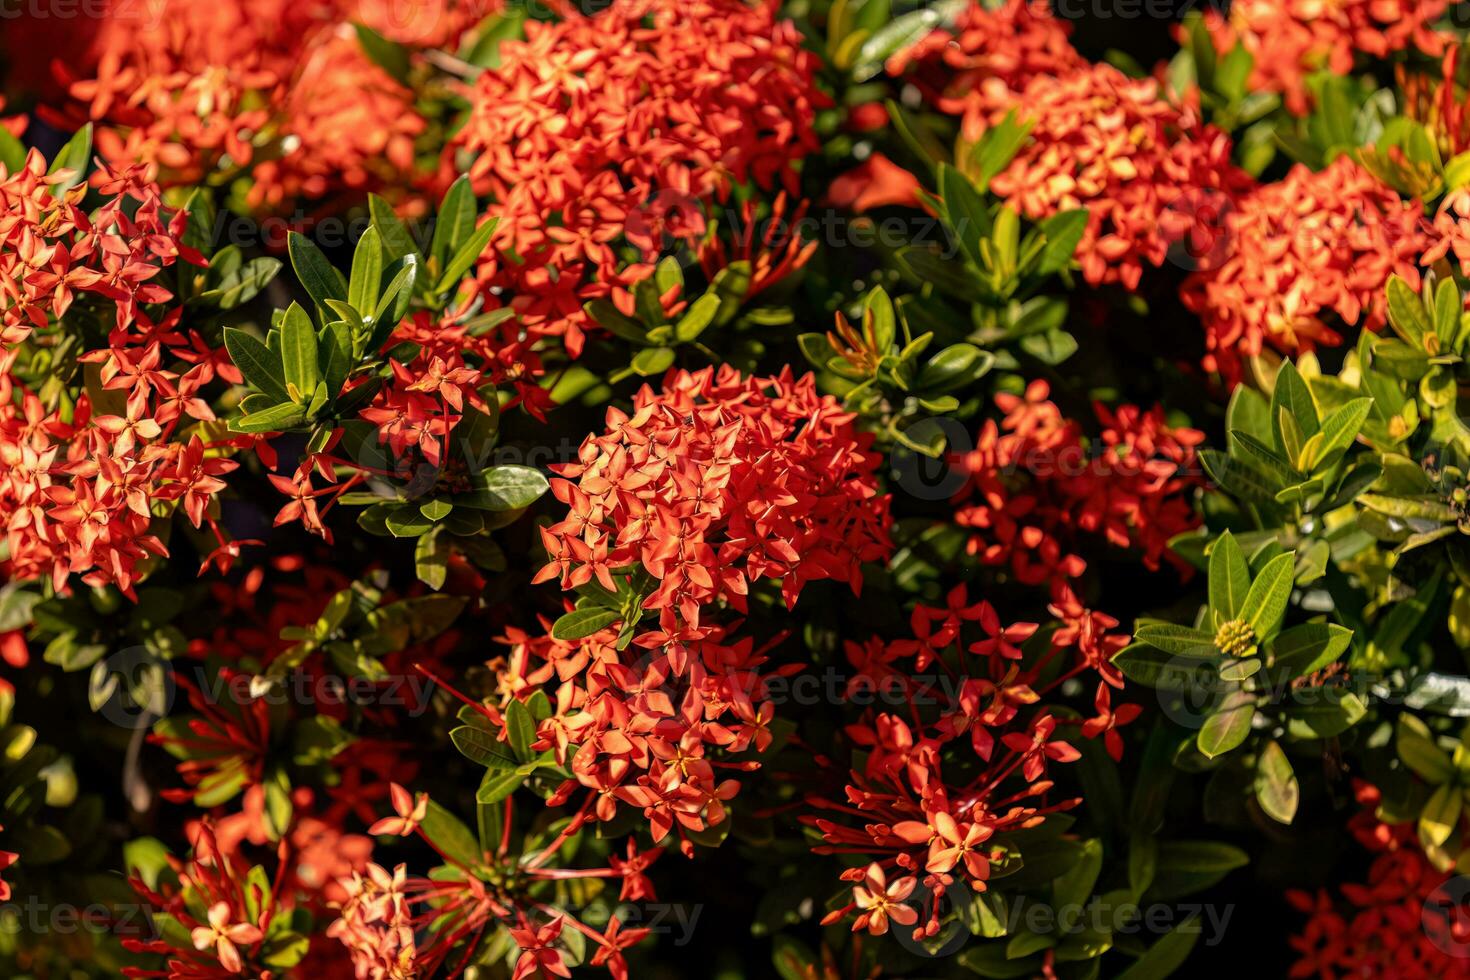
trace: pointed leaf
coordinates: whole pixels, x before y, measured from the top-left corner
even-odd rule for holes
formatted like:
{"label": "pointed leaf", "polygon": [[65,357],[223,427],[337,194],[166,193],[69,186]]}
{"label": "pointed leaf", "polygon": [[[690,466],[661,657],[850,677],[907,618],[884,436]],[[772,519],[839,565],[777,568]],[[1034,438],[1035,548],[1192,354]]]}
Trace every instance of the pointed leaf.
{"label": "pointed leaf", "polygon": [[1253,581],[1241,608],[1241,614],[1252,627],[1259,642],[1272,637],[1279,628],[1288,605],[1292,589],[1295,559],[1293,552],[1277,556],[1267,563]]}
{"label": "pointed leaf", "polygon": [[1210,553],[1208,577],[1210,606],[1221,623],[1233,620],[1239,617],[1251,584],[1249,569],[1242,549],[1231,533],[1226,530],[1215,543]]}

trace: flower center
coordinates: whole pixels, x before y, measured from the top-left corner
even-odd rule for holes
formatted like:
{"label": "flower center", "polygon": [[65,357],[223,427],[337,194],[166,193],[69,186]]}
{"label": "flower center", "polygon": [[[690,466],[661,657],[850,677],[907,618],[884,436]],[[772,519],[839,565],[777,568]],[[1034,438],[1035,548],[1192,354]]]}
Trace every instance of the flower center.
{"label": "flower center", "polygon": [[1224,623],[1217,632],[1214,642],[1216,647],[1224,654],[1235,657],[1246,657],[1256,654],[1256,638],[1252,627],[1246,620],[1236,619]]}

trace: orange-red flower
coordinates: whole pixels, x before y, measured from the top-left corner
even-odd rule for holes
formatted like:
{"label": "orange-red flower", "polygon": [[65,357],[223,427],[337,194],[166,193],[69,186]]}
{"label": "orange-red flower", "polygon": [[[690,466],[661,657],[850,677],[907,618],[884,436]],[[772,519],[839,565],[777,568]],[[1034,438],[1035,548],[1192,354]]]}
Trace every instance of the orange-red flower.
{"label": "orange-red flower", "polygon": [[1260,353],[1266,341],[1286,353],[1341,343],[1338,324],[1376,330],[1385,323],[1385,287],[1394,273],[1418,284],[1418,259],[1429,241],[1419,204],[1404,200],[1344,154],[1319,172],[1297,164],[1282,181],[1265,184],[1239,197],[1225,213],[1219,233],[1225,237],[1221,259],[1192,274],[1182,288],[1183,301],[1204,320],[1207,348],[1206,367],[1236,378],[1241,358]]}
{"label": "orange-red flower", "polygon": [[877,492],[871,436],[859,433],[834,398],[818,395],[813,376],[794,377],[789,368],[776,378],[748,379],[727,366],[693,373],[670,371],[661,393],[645,387],[635,396],[633,416],[609,408],[606,433],[586,439],[575,463],[563,465],[552,485],[555,496],[571,510],[565,519],[543,529],[542,538],[551,559],[535,580],[557,579],[568,589],[606,574],[606,569],[640,565],[658,585],[644,608],[665,610],[664,630],[674,632],[676,611],[686,626],[698,627],[701,605],[720,597],[743,611],[752,581],[777,578],[789,607],[808,581],[837,578],[860,590],[860,565],[887,554],[888,501]]}
{"label": "orange-red flower", "polygon": [[[814,84],[815,63],[791,22],[777,20],[773,3],[746,4],[743,0],[619,0],[591,17],[573,15],[554,23],[529,22],[525,40],[502,43],[500,67],[483,72],[474,83],[472,112],[449,152],[467,159],[476,190],[491,197],[501,225],[477,272],[483,297],[490,306],[512,305],[535,336],[564,336],[573,355],[580,351],[586,320],[581,308],[586,299],[615,293],[649,273],[649,264],[667,244],[693,244],[705,233],[705,203],[724,199],[734,185],[751,182],[767,189],[778,182],[795,191],[793,163],[817,147],[812,124],[822,97]],[[630,262],[620,246],[627,243],[635,258]]]}
{"label": "orange-red flower", "polygon": [[1255,57],[1249,85],[1251,90],[1281,93],[1289,110],[1304,115],[1310,108],[1311,94],[1305,80],[1313,73],[1325,69],[1339,76],[1352,73],[1358,54],[1380,59],[1412,47],[1435,56],[1444,50],[1449,36],[1431,27],[1451,6],[1446,0],[1336,0],[1326,4],[1317,0],[1234,0],[1224,15],[1214,9],[1205,10],[1205,23],[1219,53],[1224,54],[1240,43]]}
{"label": "orange-red flower", "polygon": [[1110,66],[1099,64],[1058,76],[1038,75],[1023,90],[968,105],[964,123],[965,140],[974,141],[1013,112],[1032,125],[1030,136],[1008,167],[992,180],[991,188],[1029,218],[1042,219],[1058,212],[1086,208],[1090,219],[1075,255],[1089,283],[1118,282],[1136,289],[1145,264],[1161,265],[1171,246],[1193,233],[1201,208],[1194,202],[1215,197],[1226,198],[1247,184],[1248,178],[1231,163],[1231,141],[1226,134],[1202,121],[1196,108],[1168,102],[1153,79],[1131,79]]}
{"label": "orange-red flower", "polygon": [[1070,43],[1071,23],[1055,16],[1046,0],[1006,0],[998,5],[970,2],[960,11],[952,27],[941,27],[891,57],[886,66],[889,73],[913,81],[938,108],[952,114],[963,114],[971,104],[994,104],[1025,88],[1032,79],[1042,76],[1058,77],[1085,68],[1086,62]]}

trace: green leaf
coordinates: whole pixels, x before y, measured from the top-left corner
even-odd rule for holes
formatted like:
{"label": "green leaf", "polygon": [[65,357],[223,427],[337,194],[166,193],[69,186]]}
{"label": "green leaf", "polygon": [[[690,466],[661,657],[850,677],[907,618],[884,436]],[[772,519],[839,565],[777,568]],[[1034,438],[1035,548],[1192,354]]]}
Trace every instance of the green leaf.
{"label": "green leaf", "polygon": [[938,185],[950,231],[970,262],[981,270],[987,265],[981,251],[980,242],[990,233],[991,225],[989,205],[966,176],[947,164],[941,163],[938,168]]}
{"label": "green leaf", "polygon": [[1265,813],[1278,823],[1290,824],[1294,818],[1300,799],[1300,790],[1297,778],[1285,753],[1274,739],[1265,745],[1258,758],[1254,778],[1254,790],[1257,801]]}
{"label": "green leaf", "polygon": [[375,194],[369,194],[369,207],[372,225],[378,232],[386,261],[391,263],[408,256],[414,256],[420,263],[423,259],[408,227],[398,216],[390,204]]}
{"label": "green leaf", "polygon": [[1249,856],[1238,847],[1214,841],[1164,841],[1159,844],[1158,869],[1174,872],[1209,873],[1222,873],[1249,865]]}
{"label": "green leaf", "polygon": [[1139,627],[1135,633],[1135,640],[1172,654],[1189,657],[1204,658],[1217,654],[1213,634],[1174,624],[1147,624]]}
{"label": "green leaf", "polygon": [[1372,406],[1372,398],[1357,398],[1339,407],[1324,419],[1320,433],[1321,441],[1310,458],[1302,460],[1304,472],[1311,472],[1319,462],[1327,460],[1336,452],[1347,448],[1357,436]]}
{"label": "green leaf", "polygon": [[1274,437],[1269,404],[1260,393],[1243,385],[1238,385],[1232,395],[1227,410],[1226,425],[1232,436],[1237,432],[1246,432],[1264,443],[1273,441]]}
{"label": "green leaf", "polygon": [[1129,680],[1158,690],[1175,692],[1194,691],[1209,683],[1221,658],[1201,659],[1182,658],[1142,643],[1135,643],[1116,654],[1112,661]]}
{"label": "green leaf", "polygon": [[591,636],[622,618],[621,611],[598,607],[573,610],[558,618],[553,625],[552,636],[559,640],[574,640]]}
{"label": "green leaf", "polygon": [[288,237],[288,252],[297,277],[318,308],[328,309],[327,300],[347,301],[347,285],[341,274],[311,240],[296,232],[289,232]]}
{"label": "green leaf", "polygon": [[1462,789],[1452,784],[1446,783],[1437,787],[1425,804],[1419,816],[1418,827],[1420,839],[1430,848],[1440,848],[1447,842],[1458,826],[1463,807]]}
{"label": "green leaf", "polygon": [[481,807],[498,804],[513,794],[525,780],[526,775],[516,770],[487,769],[477,790],[476,797],[477,802]]}
{"label": "green leaf", "polygon": [[1254,695],[1248,692],[1237,692],[1228,696],[1219,708],[1204,721],[1196,739],[1199,750],[1207,757],[1214,758],[1236,748],[1243,743],[1250,733],[1255,715]]}
{"label": "green leaf", "polygon": [[354,364],[352,348],[351,329],[345,322],[334,321],[318,332],[318,349],[324,386],[330,400],[334,400],[340,392]]}
{"label": "green leaf", "polygon": [[[853,58],[851,76],[853,82],[864,82],[880,74],[890,57],[916,43],[931,32],[942,21],[943,13],[937,8],[917,10],[882,20],[862,42]],[[885,3],[882,9],[888,9]]]}
{"label": "green leaf", "polygon": [[1461,316],[1464,306],[1458,286],[1451,277],[1439,282],[1434,295],[1434,310],[1435,330],[1439,343],[1439,349],[1443,351],[1452,350],[1460,326]]}
{"label": "green leaf", "polygon": [[419,538],[415,551],[415,571],[418,578],[432,589],[441,590],[447,578],[447,565],[449,554],[448,540],[442,529],[436,529]]}
{"label": "green leaf", "polygon": [[1277,488],[1273,481],[1253,466],[1213,449],[1205,448],[1200,450],[1198,456],[1207,473],[1217,484],[1231,495],[1249,502],[1273,502]]}
{"label": "green leaf", "polygon": [[505,709],[505,721],[509,736],[512,750],[520,762],[530,761],[535,755],[531,748],[536,739],[536,724],[525,704],[518,700],[511,700]]}
{"label": "green leaf", "polygon": [[1073,335],[1063,330],[1055,329],[1042,333],[1029,335],[1021,338],[1018,344],[1024,351],[1047,365],[1054,366],[1063,362],[1078,350],[1078,343]]}
{"label": "green leaf", "polygon": [[285,376],[280,357],[252,335],[240,329],[226,327],[223,332],[226,349],[232,361],[240,370],[245,381],[253,388],[269,396],[276,403],[289,401],[285,384]]}
{"label": "green leaf", "polygon": [[1058,213],[1042,221],[1039,227],[1045,238],[1046,244],[1036,271],[1042,275],[1050,275],[1070,267],[1077,247],[1085,232],[1090,215],[1086,209],[1077,209]]}
{"label": "green leaf", "polygon": [[1322,623],[1305,623],[1282,631],[1268,643],[1271,667],[1284,679],[1292,679],[1316,672],[1337,659],[1347,648],[1352,636],[1351,630],[1336,624]]}
{"label": "green leaf", "polygon": [[0,125],[0,165],[4,166],[8,175],[13,175],[23,169],[27,155],[27,150],[22,141]]}
{"label": "green leaf", "polygon": [[1458,522],[1459,513],[1452,507],[1435,497],[1415,498],[1383,495],[1374,493],[1362,493],[1356,499],[1359,504],[1371,510],[1393,517],[1438,523],[1443,522]]}
{"label": "green leaf", "polygon": [[276,277],[283,265],[277,258],[261,257],[252,260],[239,268],[222,275],[211,288],[200,294],[199,299],[215,306],[221,310],[235,309],[252,299]]}
{"label": "green leaf", "polygon": [[1210,552],[1208,576],[1210,605],[1219,623],[1228,622],[1239,617],[1251,585],[1249,568],[1239,544],[1230,532],[1226,531],[1216,541]]}
{"label": "green leaf", "polygon": [[417,506],[406,504],[394,508],[386,517],[385,522],[387,528],[392,536],[402,538],[418,537],[433,529],[434,522],[423,514]]}
{"label": "green leaf", "polygon": [[1042,962],[1041,956],[1033,956],[1016,959],[1011,957],[1008,942],[993,943],[972,945],[959,953],[958,960],[965,967],[981,976],[995,980],[1011,980],[1035,975]]}
{"label": "green leaf", "polygon": [[1425,351],[1425,336],[1435,332],[1419,295],[1400,275],[1392,274],[1386,290],[1389,320],[1396,333],[1418,351]]}
{"label": "green leaf", "polygon": [[549,488],[549,483],[543,473],[536,468],[520,465],[508,464],[487,469],[475,479],[475,489],[471,494],[455,496],[454,503],[478,509],[501,512],[519,510],[529,506],[542,496]]}
{"label": "green leaf", "polygon": [[445,269],[450,259],[474,230],[477,208],[468,176],[461,176],[450,187],[440,205],[430,248],[430,258],[439,269]]}
{"label": "green leaf", "polygon": [[675,362],[676,353],[672,348],[664,347],[651,347],[638,351],[632,359],[631,365],[634,371],[641,376],[648,377],[664,374]]}
{"label": "green leaf", "polygon": [[318,341],[316,332],[306,311],[294,301],[286,311],[281,324],[281,356],[288,395],[293,384],[298,395],[293,399],[303,403],[309,399],[321,380],[318,362]]}
{"label": "green leaf", "polygon": [[1075,864],[1053,882],[1053,893],[1055,904],[1059,907],[1080,907],[1090,898],[1102,868],[1103,852],[1102,842],[1097,839],[1083,841],[1081,851]]}
{"label": "green leaf", "polygon": [[258,412],[253,412],[243,417],[231,420],[230,427],[233,431],[251,433],[286,431],[299,424],[305,420],[305,410],[301,405],[288,401]]}
{"label": "green leaf", "polygon": [[424,836],[434,844],[440,852],[467,867],[475,867],[481,864],[483,858],[476,837],[461,821],[438,804],[430,800],[425,818],[420,826]]}
{"label": "green leaf", "polygon": [[399,83],[406,83],[409,77],[410,61],[408,50],[401,44],[390,40],[363,24],[353,23],[361,46],[369,59],[380,67]]}
{"label": "green leaf", "polygon": [[1017,110],[1012,109],[1000,123],[988,129],[971,150],[971,160],[975,168],[975,183],[980,193],[987,191],[991,180],[1006,169],[1024,144],[1033,126],[1034,121],[1019,122]]}
{"label": "green leaf", "polygon": [[712,322],[721,305],[721,297],[711,292],[703,295],[692,304],[676,324],[674,330],[675,338],[682,342],[689,342],[697,339]]}
{"label": "green leaf", "polygon": [[934,250],[918,246],[904,246],[897,251],[896,258],[901,267],[920,284],[929,284],[940,291],[967,302],[975,295],[976,285],[964,266],[955,260],[943,257]]}
{"label": "green leaf", "polygon": [[493,733],[475,725],[464,725],[453,729],[450,733],[451,741],[462,754],[473,762],[491,769],[513,770],[519,767],[520,761],[509,744],[498,740]]}
{"label": "green leaf", "polygon": [[610,300],[598,298],[584,304],[584,310],[591,319],[614,335],[638,344],[646,344],[647,329],[636,320],[623,314]]}
{"label": "green leaf", "polygon": [[1267,563],[1251,584],[1241,608],[1241,614],[1252,626],[1258,641],[1263,641],[1273,636],[1279,628],[1288,605],[1292,589],[1295,557],[1293,552],[1277,556]]}
{"label": "green leaf", "polygon": [[924,365],[913,385],[913,390],[930,397],[952,391],[972,384],[987,373],[995,362],[995,356],[968,343],[957,343],[941,350]]}
{"label": "green leaf", "polygon": [[1116,976],[1116,980],[1162,980],[1174,974],[1188,958],[1198,939],[1201,931],[1197,922],[1190,920],[1164,935],[1131,965]]}
{"label": "green leaf", "polygon": [[1281,430],[1281,410],[1285,410],[1294,421],[1304,440],[1315,434],[1321,426],[1310,390],[1293,364],[1288,361],[1283,363],[1277,375],[1270,406],[1270,416],[1276,429],[1277,448],[1287,453],[1288,457],[1295,460],[1295,453],[1287,449]]}
{"label": "green leaf", "polygon": [[89,122],[71,138],[52,160],[48,173],[54,176],[66,170],[70,175],[50,187],[52,195],[58,198],[68,190],[84,181],[92,164],[93,124]]}
{"label": "green leaf", "polygon": [[492,217],[477,228],[463,240],[448,263],[436,287],[436,291],[441,294],[446,294],[455,288],[461,279],[480,258],[488,246],[498,224],[498,219]]}
{"label": "green leaf", "polygon": [[[1331,738],[1348,730],[1366,715],[1366,707],[1355,693],[1332,687],[1309,688],[1295,694],[1287,717],[1287,731],[1292,738],[1305,740]],[[1296,703],[1309,696],[1313,698],[1305,703]]]}
{"label": "green leaf", "polygon": [[385,258],[380,235],[374,227],[369,226],[359,239],[354,254],[349,285],[348,303],[360,314],[365,316],[374,312],[378,305]]}
{"label": "green leaf", "polygon": [[1399,716],[1395,736],[1395,744],[1398,755],[1409,768],[1430,783],[1436,785],[1446,783],[1455,778],[1456,771],[1450,757],[1436,743],[1427,726],[1414,715],[1406,713]]}
{"label": "green leaf", "polygon": [[949,158],[951,153],[928,128],[924,125],[920,119],[901,106],[896,100],[888,99],[885,104],[895,131],[906,146],[923,162],[932,169],[937,162]]}
{"label": "green leaf", "polygon": [[371,311],[374,329],[362,354],[375,355],[389,339],[393,331],[407,314],[414,292],[421,260],[413,254],[397,259],[383,273],[389,280],[387,285],[382,288],[376,309]]}

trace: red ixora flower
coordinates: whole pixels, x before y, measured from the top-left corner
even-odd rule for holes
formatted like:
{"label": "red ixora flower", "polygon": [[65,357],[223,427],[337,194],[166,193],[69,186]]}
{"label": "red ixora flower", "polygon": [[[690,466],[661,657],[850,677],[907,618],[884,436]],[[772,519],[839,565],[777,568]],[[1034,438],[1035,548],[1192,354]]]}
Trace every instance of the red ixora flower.
{"label": "red ixora flower", "polygon": [[[706,231],[705,206],[746,181],[767,189],[778,182],[795,192],[793,164],[818,146],[813,127],[816,110],[825,100],[814,82],[816,64],[792,22],[777,20],[775,3],[737,0],[619,0],[589,17],[572,13],[556,22],[527,21],[525,39],[501,42],[499,65],[480,74],[473,85],[471,115],[447,152],[468,155],[475,189],[490,198],[501,224],[476,273],[488,309],[510,304],[532,336],[562,336],[574,357],[581,349],[587,320],[581,305],[593,297],[624,294],[624,288],[647,276],[666,239],[693,246]],[[641,258],[629,264],[618,253],[625,244]]]}
{"label": "red ixora flower", "polygon": [[888,554],[888,499],[877,491],[878,456],[870,451],[871,436],[859,433],[833,397],[818,395],[812,375],[796,378],[788,368],[774,378],[747,378],[727,366],[695,372],[671,371],[659,393],[646,386],[634,397],[634,415],[608,409],[606,434],[586,438],[574,463],[562,465],[552,485],[555,497],[570,508],[566,518],[543,529],[542,538],[551,559],[534,581],[557,579],[566,590],[595,579],[610,587],[610,570],[638,565],[658,583],[644,608],[663,610],[664,630],[676,631],[675,611],[686,627],[698,627],[701,606],[720,598],[742,611],[752,581],[777,578],[789,608],[807,582],[835,578],[861,589],[860,564]]}
{"label": "red ixora flower", "polygon": [[1008,566],[1019,582],[1034,585],[1060,577],[1074,578],[1082,573],[1086,563],[1070,549],[1081,542],[1081,534],[1098,535],[1116,547],[1138,549],[1147,568],[1158,568],[1162,558],[1171,558],[1182,571],[1188,568],[1167,550],[1169,540],[1199,523],[1188,497],[1199,484],[1194,448],[1204,440],[1203,432],[1168,426],[1159,407],[1146,411],[1128,404],[1111,410],[1098,403],[1093,410],[1101,430],[1095,440],[1086,439],[1082,425],[1065,417],[1051,400],[1047,382],[1035,381],[1019,396],[1000,394],[995,401],[1006,417],[983,424],[975,449],[955,456],[953,463],[969,480],[955,495],[955,523],[970,530],[969,551],[987,565]]}
{"label": "red ixora flower", "polygon": [[[889,921],[916,926],[914,938],[933,936],[938,930],[942,895],[957,879],[982,892],[1000,855],[993,838],[1008,831],[1040,826],[1050,815],[1076,806],[1078,799],[1053,799],[1049,767],[1078,760],[1077,738],[1118,737],[1112,726],[1124,724],[1135,714],[1119,709],[1105,729],[1089,722],[1062,721],[1041,703],[1067,681],[1092,671],[1099,678],[1097,705],[1109,706],[1109,687],[1122,687],[1121,673],[1109,661],[1129,640],[1112,632],[1118,621],[1084,607],[1064,585],[1056,585],[1050,609],[1060,627],[1040,634],[1036,623],[1003,624],[990,602],[971,602],[964,585],[951,590],[942,606],[916,605],[912,617],[914,638],[846,648],[853,666],[868,679],[882,672],[886,704],[897,698],[904,708],[892,714],[870,707],[842,733],[863,761],[848,774],[842,801],[813,790],[805,798],[812,811],[799,819],[823,834],[817,854],[874,854],[871,866],[844,870],[842,879],[857,882],[853,902],[828,914],[826,925],[858,912],[854,930],[887,931]],[[918,914],[903,905],[921,871],[932,896]],[[942,660],[952,683],[936,686],[919,676],[933,660]],[[963,780],[946,778],[946,763],[954,765],[956,745],[964,746]],[[905,876],[889,884],[889,872]]]}
{"label": "red ixora flower", "polygon": [[965,4],[950,26],[939,27],[911,46],[899,50],[885,64],[889,73],[914,82],[932,103],[945,112],[960,115],[972,104],[996,104],[1023,90],[1032,79],[1042,76],[1061,76],[1085,67],[1087,61],[1070,45],[1071,23],[1055,15],[1046,0],[1006,0],[998,5],[976,2]]}
{"label": "red ixora flower", "polygon": [[1352,74],[1358,54],[1380,59],[1412,47],[1432,56],[1443,52],[1452,35],[1431,28],[1452,5],[1446,0],[1335,0],[1331,4],[1312,0],[1233,0],[1225,14],[1210,6],[1204,9],[1205,24],[1218,52],[1223,55],[1240,43],[1253,55],[1253,68],[1248,84],[1252,92],[1280,92],[1289,110],[1299,115],[1308,112],[1313,101],[1307,78],[1324,69],[1335,75]]}
{"label": "red ixora flower", "polygon": [[[131,595],[137,563],[168,552],[151,528],[158,507],[178,507],[195,527],[206,525],[224,548],[215,502],[236,462],[226,458],[239,441],[215,436],[199,425],[215,418],[201,392],[217,378],[238,383],[240,373],[182,321],[182,309],[159,313],[174,298],[162,274],[180,260],[201,265],[204,258],[183,243],[186,215],[164,206],[160,190],[141,166],[115,172],[104,167],[92,180],[92,190],[103,202],[89,213],[81,208],[86,186],[57,191],[65,175],[47,175],[44,161],[33,150],[21,171],[0,179],[0,275],[7,285],[0,298],[0,516],[7,538],[1,567],[9,578],[48,578],[62,591],[73,574],[92,586],[114,585]],[[104,341],[76,356],[98,380],[70,406],[46,389],[28,391],[16,364],[32,334],[65,316],[81,296],[101,307],[109,322]],[[228,567],[228,554],[214,560]]]}
{"label": "red ixora flower", "polygon": [[1291,904],[1308,918],[1299,932],[1288,940],[1298,957],[1287,976],[1336,980],[1354,977],[1391,977],[1404,980],[1435,980],[1470,977],[1470,959],[1463,954],[1470,945],[1470,925],[1466,922],[1459,878],[1453,870],[1437,871],[1421,849],[1412,824],[1383,824],[1375,813],[1382,796],[1376,788],[1359,781],[1354,792],[1362,809],[1349,824],[1358,841],[1375,854],[1364,882],[1339,884],[1336,895],[1322,888],[1314,894],[1294,889],[1286,894]]}
{"label": "red ixora flower", "polygon": [[1132,79],[1109,65],[1097,64],[1059,75],[1039,74],[1021,90],[967,105],[963,126],[964,141],[974,141],[1012,113],[1031,126],[1029,138],[1007,167],[991,181],[990,188],[1028,218],[1041,219],[1063,211],[1086,209],[1089,222],[1075,255],[1090,284],[1120,282],[1132,290],[1138,286],[1144,265],[1161,265],[1171,246],[1199,233],[1197,223],[1215,217],[1207,201],[1225,200],[1249,184],[1249,178],[1232,163],[1229,135],[1203,121],[1196,106],[1171,104],[1153,79]]}
{"label": "red ixora flower", "polygon": [[1287,353],[1342,343],[1335,324],[1376,330],[1386,322],[1385,288],[1391,275],[1398,274],[1418,286],[1418,260],[1429,242],[1420,204],[1402,198],[1344,154],[1318,172],[1296,164],[1282,181],[1264,184],[1236,198],[1223,215],[1222,233],[1228,246],[1219,259],[1191,275],[1180,290],[1185,305],[1200,316],[1206,329],[1206,369],[1222,371],[1232,382],[1239,377],[1243,357],[1260,353],[1266,342]]}
{"label": "red ixora flower", "polygon": [[434,33],[446,39],[485,3],[385,4],[372,0],[301,3],[294,0],[224,0],[203,4],[185,0],[153,0],[145,16],[123,4],[110,4],[92,43],[53,66],[71,101],[42,108],[42,115],[62,128],[75,129],[88,120],[98,123],[97,149],[110,162],[142,162],[158,168],[167,185],[193,185],[218,172],[249,171],[252,179],[245,198],[252,207],[287,210],[296,200],[414,185],[414,142],[428,124],[416,111],[412,93],[366,55],[351,25],[363,19],[397,38]]}

